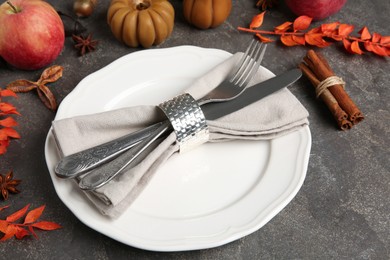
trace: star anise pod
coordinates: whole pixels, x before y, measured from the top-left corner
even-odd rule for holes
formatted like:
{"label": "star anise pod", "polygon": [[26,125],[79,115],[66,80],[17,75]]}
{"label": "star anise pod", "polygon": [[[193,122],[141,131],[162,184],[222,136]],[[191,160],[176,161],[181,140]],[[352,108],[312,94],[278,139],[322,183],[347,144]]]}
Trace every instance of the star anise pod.
{"label": "star anise pod", "polygon": [[21,180],[19,180],[13,179],[13,172],[11,171],[4,176],[1,173],[0,176],[0,182],[1,194],[5,201],[6,200],[7,200],[10,192],[15,194],[21,192],[15,187],[20,184]]}
{"label": "star anise pod", "polygon": [[89,52],[91,52],[95,50],[97,45],[98,45],[98,41],[92,39],[92,34],[90,34],[86,37],[85,37],[81,35],[74,35],[76,34],[72,35],[72,39],[73,39],[75,43],[74,47],[79,50],[79,55],[82,56]]}
{"label": "star anise pod", "polygon": [[260,8],[261,8],[262,11],[264,11],[268,9],[273,7],[273,6],[278,4],[278,0],[257,0],[256,6]]}
{"label": "star anise pod", "polygon": [[6,88],[16,93],[21,92],[27,92],[36,89],[39,97],[45,105],[47,107],[52,110],[54,110],[57,108],[57,104],[54,95],[46,85],[47,83],[56,82],[61,76],[62,78],[63,67],[58,65],[53,65],[43,71],[38,81],[35,82],[23,79],[20,79],[12,82],[7,85]]}

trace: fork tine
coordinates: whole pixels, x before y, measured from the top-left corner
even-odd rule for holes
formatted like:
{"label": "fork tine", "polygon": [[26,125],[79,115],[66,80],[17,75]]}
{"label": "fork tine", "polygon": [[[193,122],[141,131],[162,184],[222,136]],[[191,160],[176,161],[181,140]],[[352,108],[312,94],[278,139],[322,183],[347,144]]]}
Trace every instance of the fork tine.
{"label": "fork tine", "polygon": [[251,60],[247,58],[253,55],[254,48],[255,48],[257,44],[255,39],[252,39],[252,40],[247,48],[245,52],[242,56],[239,61],[235,66],[236,69],[234,73],[232,75],[231,73],[230,82],[231,82],[235,80],[238,76],[242,75],[242,70],[244,70],[247,66],[248,61],[250,61]]}
{"label": "fork tine", "polygon": [[246,66],[244,71],[237,80],[236,79],[233,83],[241,87],[246,86],[258,70],[265,53],[266,45],[262,43],[257,42],[255,48],[252,53],[253,54],[248,57],[249,62]]}
{"label": "fork tine", "polygon": [[249,65],[245,75],[242,75],[240,82],[237,82],[237,84],[241,87],[246,87],[250,82],[253,77],[258,70],[261,64],[261,62],[264,56],[266,48],[266,45],[262,43],[260,44],[255,56],[251,58],[251,64]]}

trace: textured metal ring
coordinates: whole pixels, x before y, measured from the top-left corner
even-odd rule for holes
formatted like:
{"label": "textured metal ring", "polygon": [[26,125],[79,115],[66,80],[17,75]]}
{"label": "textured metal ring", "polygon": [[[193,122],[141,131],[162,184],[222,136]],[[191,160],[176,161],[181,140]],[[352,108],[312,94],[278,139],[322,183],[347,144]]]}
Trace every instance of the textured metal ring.
{"label": "textured metal ring", "polygon": [[189,150],[208,141],[209,137],[209,132],[205,117],[200,107],[194,98],[190,94],[186,93],[175,97],[172,99],[164,102],[159,105],[159,108],[165,113],[172,125],[176,135],[176,139],[180,147],[180,152],[184,152]]}

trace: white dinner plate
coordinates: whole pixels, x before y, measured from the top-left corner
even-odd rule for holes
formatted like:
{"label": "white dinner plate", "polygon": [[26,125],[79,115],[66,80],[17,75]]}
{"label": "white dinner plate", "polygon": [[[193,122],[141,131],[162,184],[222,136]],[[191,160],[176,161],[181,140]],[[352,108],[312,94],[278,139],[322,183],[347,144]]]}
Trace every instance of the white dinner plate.
{"label": "white dinner plate", "polygon": [[[311,144],[310,129],[306,127],[279,138],[267,141],[234,141],[222,143],[207,143],[187,153],[176,154],[163,165],[154,176],[151,182],[137,199],[120,218],[113,220],[101,215],[71,181],[57,178],[53,169],[59,159],[51,132],[47,136],[45,154],[48,167],[57,194],[67,207],[86,225],[105,235],[128,245],[148,250],[163,251],[175,251],[201,249],[219,246],[238,239],[261,228],[287,205],[297,193],[303,183],[306,174]],[[83,79],[73,91],[63,100],[56,115],[57,119],[109,110],[126,106],[146,104],[157,104],[178,94],[190,85],[193,81],[232,55],[222,50],[201,48],[190,46],[181,46],[170,48],[139,51],[125,56]],[[263,67],[263,73],[273,74]]]}

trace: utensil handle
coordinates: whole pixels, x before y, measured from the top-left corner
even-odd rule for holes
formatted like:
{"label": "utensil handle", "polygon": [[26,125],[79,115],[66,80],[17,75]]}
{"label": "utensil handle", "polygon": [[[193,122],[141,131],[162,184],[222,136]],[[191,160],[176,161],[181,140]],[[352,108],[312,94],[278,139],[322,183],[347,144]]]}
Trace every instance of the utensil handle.
{"label": "utensil handle", "polygon": [[114,158],[138,144],[153,133],[163,125],[169,124],[168,119],[164,122],[160,122],[114,140],[105,143],[76,153],[62,158],[56,166],[55,172],[58,177],[65,178],[75,178],[88,171],[89,171]]}
{"label": "utensil handle", "polygon": [[161,123],[160,126],[141,142],[131,149],[122,154],[116,158],[108,164],[105,164],[93,170],[82,177],[79,183],[79,187],[84,190],[93,190],[103,186],[110,181],[119,174],[123,172],[127,167],[133,167],[133,162],[136,162],[136,159],[154,142],[162,135],[172,127],[168,120]]}

